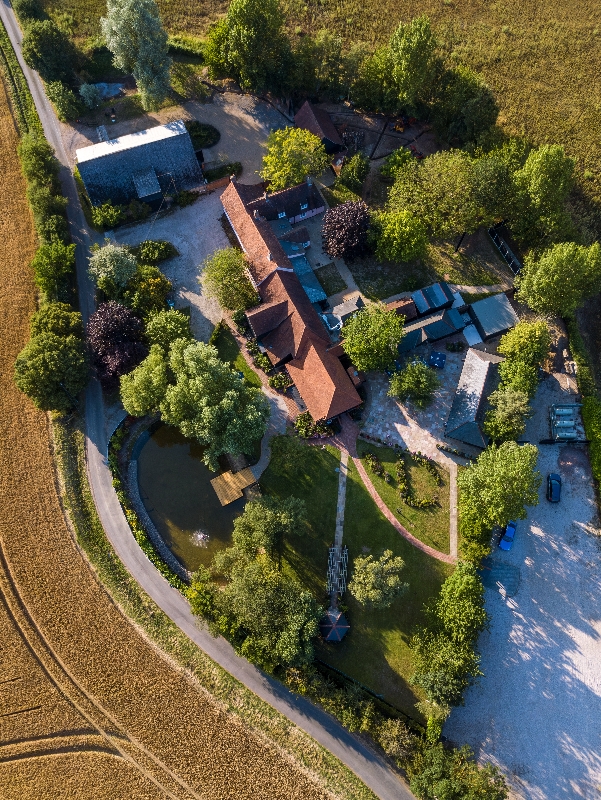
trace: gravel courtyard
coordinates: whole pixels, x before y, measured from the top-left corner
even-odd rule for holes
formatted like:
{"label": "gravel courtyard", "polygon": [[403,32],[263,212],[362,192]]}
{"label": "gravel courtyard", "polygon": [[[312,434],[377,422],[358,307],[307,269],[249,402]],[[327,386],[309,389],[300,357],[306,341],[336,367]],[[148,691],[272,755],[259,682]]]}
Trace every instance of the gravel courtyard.
{"label": "gravel courtyard", "polygon": [[[494,761],[508,777],[514,798],[529,800],[570,800],[575,797],[590,800],[601,797],[601,541],[588,456],[583,445],[541,445],[538,466],[545,479],[549,471],[560,472],[563,482],[561,504],[553,505],[546,500],[544,482],[541,488],[539,505],[529,511],[528,519],[519,522],[515,545],[508,554],[496,548],[492,554],[493,566],[501,576],[512,570],[520,578],[506,597],[503,587],[486,589],[486,601],[491,620],[490,630],[479,639],[484,677],[465,694],[465,706],[454,710],[443,731],[455,744],[469,743],[479,757]],[[526,438],[535,443],[549,435],[546,417],[550,402],[570,402],[565,375],[553,375],[543,382],[535,400],[536,415],[529,423]]]}
{"label": "gravel courtyard", "polygon": [[175,245],[180,255],[159,265],[174,286],[176,308],[190,307],[192,331],[197,339],[207,341],[215,324],[221,319],[221,311],[216,301],[205,296],[199,278],[204,259],[217,249],[228,247],[229,243],[220,222],[223,210],[220,200],[222,189],[198,199],[193,205],[178,209],[154,222],[154,216],[143,222],[116,230],[114,235],[118,243],[135,245],[146,239],[165,239]]}

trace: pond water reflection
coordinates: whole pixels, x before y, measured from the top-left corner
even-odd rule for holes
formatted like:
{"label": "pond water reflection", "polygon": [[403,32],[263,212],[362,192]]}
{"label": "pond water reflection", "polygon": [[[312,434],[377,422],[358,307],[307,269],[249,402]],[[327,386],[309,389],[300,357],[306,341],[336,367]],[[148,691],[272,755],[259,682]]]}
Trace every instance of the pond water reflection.
{"label": "pond water reflection", "polygon": [[140,494],[148,513],[166,544],[187,570],[194,571],[202,564],[208,566],[216,551],[230,544],[234,518],[242,512],[245,504],[244,498],[222,507],[209,481],[217,474],[210,471],[202,461],[203,448],[198,442],[186,438],[175,428],[162,424],[144,444],[138,456],[138,478]]}

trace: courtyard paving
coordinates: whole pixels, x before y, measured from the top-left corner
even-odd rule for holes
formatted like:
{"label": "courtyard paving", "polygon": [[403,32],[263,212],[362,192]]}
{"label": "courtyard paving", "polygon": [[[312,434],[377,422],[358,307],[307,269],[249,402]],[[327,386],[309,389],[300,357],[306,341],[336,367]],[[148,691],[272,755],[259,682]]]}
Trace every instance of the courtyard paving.
{"label": "courtyard paving", "polygon": [[[454,709],[443,731],[454,743],[468,743],[480,758],[497,763],[509,780],[512,798],[523,800],[597,800],[601,795],[601,535],[589,459],[584,445],[540,445],[538,467],[545,479],[548,472],[560,472],[563,482],[561,503],[555,505],[546,501],[544,481],[539,494],[539,504],[529,510],[527,521],[519,521],[515,544],[509,553],[495,548],[486,566],[491,567],[486,583],[486,608],[491,616],[490,628],[479,640],[484,677],[465,693],[465,707]],[[565,374],[554,374],[542,382],[534,401],[535,416],[529,421],[525,437],[535,444],[549,436],[548,407],[552,402],[569,402],[574,399]]]}
{"label": "courtyard paving", "polygon": [[190,307],[191,327],[194,335],[198,340],[208,341],[214,325],[222,318],[222,312],[217,302],[206,295],[200,281],[203,260],[217,249],[229,247],[229,243],[220,221],[223,211],[220,200],[222,189],[201,197],[191,205],[181,209],[176,209],[155,221],[154,216],[143,222],[116,229],[114,237],[118,243],[135,245],[146,239],[164,239],[170,241],[179,250],[179,255],[159,265],[174,286],[176,308]]}

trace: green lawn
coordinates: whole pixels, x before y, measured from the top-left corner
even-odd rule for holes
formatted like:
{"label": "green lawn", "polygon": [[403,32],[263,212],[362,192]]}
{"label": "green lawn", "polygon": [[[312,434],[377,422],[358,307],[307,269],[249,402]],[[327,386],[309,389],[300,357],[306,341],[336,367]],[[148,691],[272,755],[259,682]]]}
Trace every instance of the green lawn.
{"label": "green lawn", "polygon": [[315,274],[319,281],[325,293],[329,297],[342,291],[347,288],[347,285],[341,276],[335,264],[332,263],[315,270]]}
{"label": "green lawn", "polygon": [[[386,611],[365,611],[347,592],[344,597],[352,630],[340,645],[318,645],[317,656],[361,682],[407,713],[417,716],[413,705],[419,697],[407,683],[412,671],[408,641],[414,628],[422,619],[423,604],[436,594],[451,568],[426,556],[400,536],[378,510],[361,481],[354,465],[350,461],[345,514],[344,542],[349,546],[350,562],[367,547],[375,556],[388,548],[405,560],[404,580],[411,585],[407,594]],[[292,537],[285,544],[283,569],[292,573],[311,590],[320,602],[326,603],[325,586],[329,546],[334,538],[338,481],[339,452],[333,447],[311,447],[290,436],[289,451],[280,456],[276,440],[276,453],[260,482],[264,494],[280,497],[297,496],[307,501],[308,525],[302,535]]]}
{"label": "green lawn", "polygon": [[236,341],[230,329],[224,323],[221,327],[216,337],[211,343],[217,348],[219,356],[222,360],[230,363],[233,368],[243,373],[246,381],[249,385],[259,388],[261,386],[261,382],[257,374],[250,367],[244,358]]}
{"label": "green lawn", "polygon": [[349,465],[345,514],[344,541],[349,547],[349,567],[356,557],[368,552],[377,557],[387,548],[406,562],[402,578],[410,585],[407,593],[386,610],[367,610],[354,600],[348,591],[344,597],[351,629],[341,644],[318,646],[318,657],[364,684],[407,713],[419,717],[413,704],[422,697],[408,683],[412,670],[412,659],[408,644],[413,629],[423,621],[423,607],[440,589],[441,584],[451,571],[452,567],[431,558],[414,547],[398,534],[377,508],[364,486],[352,461]]}
{"label": "green lawn", "polygon": [[328,556],[328,548],[334,541],[339,474],[336,470],[339,466],[340,453],[335,447],[308,446],[295,437],[278,437],[290,446],[286,453],[278,447],[278,440],[272,450],[272,458],[269,466],[259,481],[264,494],[282,498],[293,496],[306,500],[308,520],[306,528],[298,535],[286,542],[283,557],[283,569],[295,574],[301,583],[309,588],[321,604],[326,602],[326,583]]}
{"label": "green lawn", "polygon": [[339,182],[335,182],[331,187],[320,187],[320,190],[330,208],[346,202],[355,202],[361,200],[361,196],[357,194],[347,187]]}
{"label": "green lawn", "polygon": [[418,509],[410,507],[402,501],[396,488],[395,465],[397,457],[393,448],[376,446],[360,440],[357,444],[358,454],[362,459],[367,452],[375,454],[392,477],[390,485],[373,473],[365,461],[364,466],[379,495],[401,524],[422,542],[444,553],[449,553],[449,473],[437,464],[438,472],[444,482],[440,487],[423,466],[417,465],[410,456],[405,456],[411,486],[419,497],[439,495],[439,506],[429,509]]}

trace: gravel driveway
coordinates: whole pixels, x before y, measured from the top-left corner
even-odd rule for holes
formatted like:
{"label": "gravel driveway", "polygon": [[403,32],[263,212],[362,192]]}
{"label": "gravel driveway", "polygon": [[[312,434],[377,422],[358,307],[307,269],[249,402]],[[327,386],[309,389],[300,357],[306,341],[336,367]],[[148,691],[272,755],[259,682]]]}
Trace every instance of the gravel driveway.
{"label": "gravel driveway", "polygon": [[175,287],[175,308],[190,307],[192,331],[197,339],[207,341],[214,325],[222,316],[218,303],[204,295],[199,279],[202,264],[205,258],[217,249],[228,247],[229,243],[220,222],[223,211],[220,199],[223,189],[199,198],[193,205],[178,209],[154,222],[152,214],[148,220],[135,225],[117,229],[114,235],[119,243],[135,245],[146,239],[165,239],[174,244],[181,255],[158,265]]}
{"label": "gravel driveway", "polygon": [[[505,772],[512,787],[512,797],[531,800],[590,799],[601,797],[601,540],[588,457],[584,445],[541,445],[538,466],[544,477],[551,471],[559,472],[564,480],[560,505],[549,504],[541,487],[539,505],[529,511],[528,519],[519,522],[515,545],[508,554],[496,548],[491,557],[494,563],[519,569],[519,582],[506,597],[504,589],[486,589],[486,604],[491,617],[490,629],[480,639],[484,677],[465,694],[465,706],[453,711],[444,732],[456,744],[470,743],[479,757],[492,760]],[[534,443],[549,436],[546,417],[550,402],[568,401],[565,375],[549,377],[541,386],[535,400],[536,414],[529,424],[526,436]],[[507,568],[498,571],[507,576]]]}

